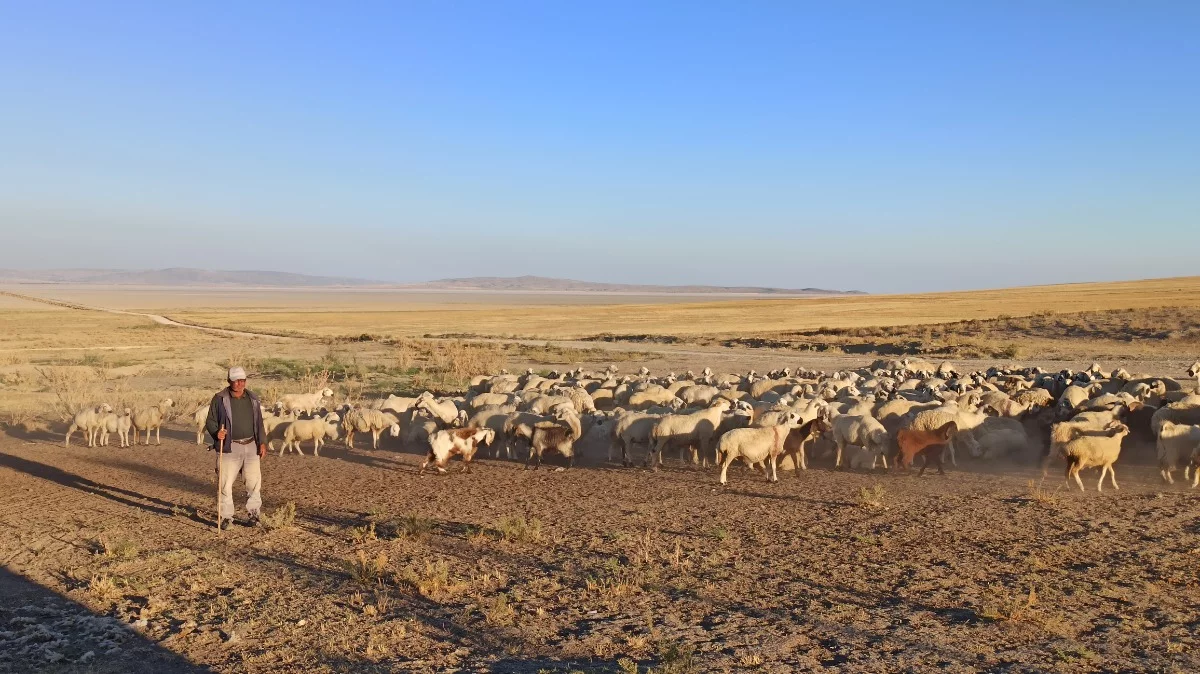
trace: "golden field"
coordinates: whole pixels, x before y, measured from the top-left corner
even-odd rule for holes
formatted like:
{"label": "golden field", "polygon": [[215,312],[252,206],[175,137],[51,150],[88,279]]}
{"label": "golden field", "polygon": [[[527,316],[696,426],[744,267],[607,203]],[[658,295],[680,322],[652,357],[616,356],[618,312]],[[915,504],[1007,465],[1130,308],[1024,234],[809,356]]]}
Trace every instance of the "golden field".
{"label": "golden field", "polygon": [[736,300],[658,304],[453,306],[432,308],[408,306],[400,310],[387,310],[375,302],[302,310],[292,307],[217,309],[192,308],[168,313],[175,319],[204,325],[319,336],[350,336],[364,333],[391,336],[464,334],[549,339],[579,339],[603,334],[696,335],[739,336],[802,330],[925,324],[1036,314],[1049,311],[1064,313],[1171,306],[1200,308],[1200,276],[1130,282],[1042,286],[996,290],[910,295],[890,295],[792,299]]}

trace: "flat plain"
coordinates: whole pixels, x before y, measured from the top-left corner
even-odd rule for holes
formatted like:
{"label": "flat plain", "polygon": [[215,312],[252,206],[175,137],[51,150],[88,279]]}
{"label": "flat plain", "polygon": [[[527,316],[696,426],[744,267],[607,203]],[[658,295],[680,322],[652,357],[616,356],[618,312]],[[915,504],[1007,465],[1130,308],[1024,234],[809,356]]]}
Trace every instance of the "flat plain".
{"label": "flat plain", "polygon": [[[575,469],[524,471],[520,462],[484,458],[471,474],[418,475],[423,448],[386,438],[378,450],[332,442],[318,456],[267,455],[264,494],[274,527],[214,533],[212,455],[197,445],[189,414],[220,387],[224,366],[246,364],[254,388],[269,398],[329,380],[340,402],[427,389],[453,393],[471,373],[602,367],[739,372],[795,366],[828,369],[859,367],[884,354],[948,357],[965,370],[1001,363],[1082,369],[1092,361],[1179,379],[1196,356],[1200,278],[920,296],[659,302],[621,297],[469,297],[438,301],[345,292],[3,288],[20,294],[289,337],[226,336],[155,323],[144,316],[72,309],[0,295],[0,598],[0,672],[393,672],[1002,671],[1006,672],[1191,671],[1200,670],[1199,519],[1197,491],[1158,479],[1152,438],[1134,437],[1118,463],[1120,491],[1064,489],[1058,466],[1043,480],[1038,445],[1004,463],[963,460],[945,476],[834,470],[827,455],[769,485],[758,472],[734,467],[729,487],[719,488],[715,472],[673,459],[658,472],[611,463],[604,438],[588,438]],[[85,403],[147,404],[167,396],[179,402],[158,446],[63,448],[66,412]]]}

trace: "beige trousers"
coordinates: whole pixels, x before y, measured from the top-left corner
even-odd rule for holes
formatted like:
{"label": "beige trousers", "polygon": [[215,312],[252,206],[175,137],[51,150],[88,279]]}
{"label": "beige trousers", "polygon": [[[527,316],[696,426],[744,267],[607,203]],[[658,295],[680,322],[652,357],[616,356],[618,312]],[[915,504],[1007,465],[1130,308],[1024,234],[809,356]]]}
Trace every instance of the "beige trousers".
{"label": "beige trousers", "polygon": [[232,518],[235,512],[233,493],[233,486],[239,471],[243,474],[247,496],[246,509],[248,515],[258,515],[262,502],[260,493],[261,483],[260,458],[254,443],[239,443],[233,442],[231,447],[232,451],[221,455],[222,484],[220,492],[222,516],[227,519]]}

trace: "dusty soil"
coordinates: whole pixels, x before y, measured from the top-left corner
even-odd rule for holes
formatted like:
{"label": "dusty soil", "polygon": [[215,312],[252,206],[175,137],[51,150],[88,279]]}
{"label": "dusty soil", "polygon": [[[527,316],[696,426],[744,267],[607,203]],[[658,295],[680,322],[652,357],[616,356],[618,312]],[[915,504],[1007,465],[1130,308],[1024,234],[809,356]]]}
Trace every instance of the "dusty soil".
{"label": "dusty soil", "polygon": [[717,487],[715,473],[669,461],[661,472],[613,466],[596,446],[571,470],[556,473],[557,457],[536,473],[504,460],[480,460],[472,474],[418,475],[419,453],[392,448],[347,450],[340,442],[328,445],[320,456],[268,456],[264,468],[266,510],[296,504],[294,525],[272,530],[238,527],[218,537],[213,528],[212,455],[194,444],[194,433],[178,427],[165,433],[162,447],[62,448],[59,434],[0,435],[0,637],[0,671],[98,672],[569,671],[956,671],[1200,671],[1199,494],[1182,485],[1162,485],[1142,446],[1128,450],[1117,466],[1120,491],[1096,492],[1092,474],[1087,493],[1062,489],[1058,470],[1036,489],[1041,472],[1030,464],[958,466],[943,477],[835,472],[820,458],[809,471],[769,484],[757,473],[735,467],[728,488]]}

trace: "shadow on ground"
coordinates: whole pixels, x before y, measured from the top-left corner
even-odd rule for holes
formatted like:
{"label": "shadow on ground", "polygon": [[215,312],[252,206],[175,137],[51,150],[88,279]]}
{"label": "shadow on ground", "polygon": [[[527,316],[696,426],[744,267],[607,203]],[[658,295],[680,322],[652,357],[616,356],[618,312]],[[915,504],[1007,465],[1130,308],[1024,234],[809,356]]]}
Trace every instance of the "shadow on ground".
{"label": "shadow on ground", "polygon": [[212,671],[149,641],[128,626],[111,617],[98,615],[81,605],[6,569],[0,569],[0,633],[7,635],[0,642],[0,672],[39,672],[53,674],[83,672],[91,674],[188,674]]}

